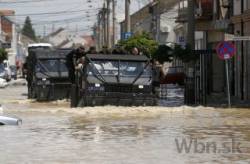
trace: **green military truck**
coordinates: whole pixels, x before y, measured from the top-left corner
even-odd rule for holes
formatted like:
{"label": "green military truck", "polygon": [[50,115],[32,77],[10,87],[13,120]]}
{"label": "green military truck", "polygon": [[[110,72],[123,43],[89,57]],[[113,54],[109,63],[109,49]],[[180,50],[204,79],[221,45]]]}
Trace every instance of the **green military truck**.
{"label": "green military truck", "polygon": [[69,98],[71,85],[69,78],[69,74],[68,69],[66,65],[66,56],[71,50],[69,49],[53,50],[49,47],[45,48],[46,47],[35,47],[37,48],[32,47],[29,51],[29,54],[26,60],[27,74],[26,78],[28,82],[28,98],[32,99],[36,99],[38,101],[48,101]]}
{"label": "green military truck", "polygon": [[156,105],[156,98],[152,91],[152,68],[149,60],[146,56],[124,55],[113,55],[93,54],[89,54],[85,56],[84,62],[81,69],[76,72],[76,82],[72,84],[71,93],[71,107],[96,106],[108,105],[127,106],[152,106]]}

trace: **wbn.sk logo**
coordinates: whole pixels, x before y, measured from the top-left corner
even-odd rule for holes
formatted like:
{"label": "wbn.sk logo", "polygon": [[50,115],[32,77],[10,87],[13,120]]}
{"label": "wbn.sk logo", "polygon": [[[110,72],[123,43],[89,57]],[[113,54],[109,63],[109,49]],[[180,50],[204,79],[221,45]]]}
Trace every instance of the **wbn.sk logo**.
{"label": "wbn.sk logo", "polygon": [[193,139],[189,138],[189,139],[186,138],[178,139],[176,137],[175,142],[178,153],[226,153],[242,153],[242,151],[240,149],[241,142],[237,142],[233,139],[227,142],[204,142],[197,139]]}

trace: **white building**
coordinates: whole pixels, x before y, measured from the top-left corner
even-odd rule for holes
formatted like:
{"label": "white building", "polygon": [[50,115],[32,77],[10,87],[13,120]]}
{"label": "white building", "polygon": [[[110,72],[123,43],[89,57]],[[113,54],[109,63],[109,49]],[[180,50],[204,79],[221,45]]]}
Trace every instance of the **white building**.
{"label": "white building", "polygon": [[47,41],[53,45],[54,47],[61,48],[71,48],[75,46],[76,45],[85,45],[85,41],[84,38],[76,34],[73,34],[69,32],[65,29],[63,28],[59,28],[59,29],[52,33],[48,35],[45,39]]}

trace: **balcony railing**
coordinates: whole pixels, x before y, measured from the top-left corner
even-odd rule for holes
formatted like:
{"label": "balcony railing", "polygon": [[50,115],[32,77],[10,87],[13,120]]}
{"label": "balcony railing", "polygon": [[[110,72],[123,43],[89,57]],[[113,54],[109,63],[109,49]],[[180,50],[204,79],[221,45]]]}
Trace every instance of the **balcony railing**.
{"label": "balcony railing", "polygon": [[[212,20],[213,16],[213,1],[211,0],[196,0],[195,11],[196,19],[199,20]],[[180,0],[179,2],[179,6],[178,13],[177,22],[186,22],[187,20],[188,7],[188,3],[187,0]]]}

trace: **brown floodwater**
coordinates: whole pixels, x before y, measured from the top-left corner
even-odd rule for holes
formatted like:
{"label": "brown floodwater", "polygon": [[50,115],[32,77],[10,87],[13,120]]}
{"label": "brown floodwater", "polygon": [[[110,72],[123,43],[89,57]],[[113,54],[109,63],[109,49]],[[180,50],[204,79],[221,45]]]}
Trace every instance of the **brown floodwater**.
{"label": "brown floodwater", "polygon": [[[48,103],[39,103],[26,99],[26,87],[22,86],[10,87],[4,89],[0,89],[0,102],[3,106],[5,115],[13,116],[22,118],[23,124],[19,126],[0,126],[0,163],[29,163],[72,163],[115,164],[160,164],[203,163],[250,163],[250,109],[220,109],[212,108],[179,106],[177,107],[113,107],[111,106],[70,109],[68,101],[60,101]],[[183,141],[191,145],[190,150],[179,150]],[[236,144],[240,144],[238,149]],[[212,142],[213,146],[209,146]]]}

